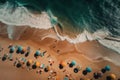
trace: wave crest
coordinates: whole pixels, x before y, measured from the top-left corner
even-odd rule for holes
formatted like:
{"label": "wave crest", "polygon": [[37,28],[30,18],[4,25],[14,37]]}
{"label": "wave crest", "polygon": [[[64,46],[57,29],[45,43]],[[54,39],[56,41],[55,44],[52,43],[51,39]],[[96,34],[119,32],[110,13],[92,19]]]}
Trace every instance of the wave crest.
{"label": "wave crest", "polygon": [[26,26],[27,26],[43,29],[47,29],[52,27],[51,24],[50,19],[49,21],[49,17],[46,12],[42,12],[42,13],[38,15],[35,15],[31,13],[30,14],[30,10],[29,12],[25,7],[21,6],[14,7],[14,5],[12,5],[8,2],[6,2],[6,3],[0,6],[0,21],[6,24],[10,25],[23,26],[21,25]]}

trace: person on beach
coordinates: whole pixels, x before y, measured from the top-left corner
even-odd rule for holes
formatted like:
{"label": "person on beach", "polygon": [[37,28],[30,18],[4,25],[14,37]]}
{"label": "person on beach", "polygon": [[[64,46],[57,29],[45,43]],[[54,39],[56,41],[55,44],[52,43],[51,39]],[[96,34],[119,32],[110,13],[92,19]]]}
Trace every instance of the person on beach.
{"label": "person on beach", "polygon": [[29,45],[27,48],[27,52],[25,53],[25,57],[28,57],[31,52],[31,49]]}
{"label": "person on beach", "polygon": [[48,61],[51,67],[53,65],[54,61],[50,58]]}
{"label": "person on beach", "polygon": [[13,46],[13,44],[11,42],[8,47],[9,48]]}
{"label": "person on beach", "polygon": [[45,70],[42,69],[40,69],[35,72],[41,74],[43,74],[41,73]]}
{"label": "person on beach", "polygon": [[56,80],[57,78],[57,72],[53,70],[50,70],[50,73],[48,77],[48,80],[53,79],[51,80]]}

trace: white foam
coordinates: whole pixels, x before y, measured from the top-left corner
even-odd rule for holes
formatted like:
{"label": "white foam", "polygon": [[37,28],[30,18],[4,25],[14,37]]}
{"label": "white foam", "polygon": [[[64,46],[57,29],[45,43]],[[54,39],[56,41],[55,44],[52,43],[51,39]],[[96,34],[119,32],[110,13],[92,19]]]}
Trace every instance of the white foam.
{"label": "white foam", "polygon": [[61,36],[58,32],[56,28],[56,27],[53,28],[55,29],[57,36],[58,36],[60,40],[66,40],[72,43],[77,43],[84,42],[89,40],[90,41],[97,39],[102,39],[109,35],[109,32],[106,30],[102,30],[104,29],[99,30],[92,34],[85,30],[84,31],[84,32],[76,36],[78,37],[74,38],[69,38],[69,36]]}
{"label": "white foam", "polygon": [[52,27],[51,24],[49,17],[46,12],[42,12],[42,14],[37,15],[37,16],[29,12],[25,7],[21,6],[19,6],[15,8],[12,7],[15,7],[8,2],[4,3],[6,4],[0,6],[0,21],[6,24],[11,25],[21,26],[26,25],[32,27],[43,29],[47,29]]}
{"label": "white foam", "polygon": [[111,40],[101,39],[103,40],[98,40],[101,44],[105,46],[118,52],[119,54],[120,52],[120,42]]}

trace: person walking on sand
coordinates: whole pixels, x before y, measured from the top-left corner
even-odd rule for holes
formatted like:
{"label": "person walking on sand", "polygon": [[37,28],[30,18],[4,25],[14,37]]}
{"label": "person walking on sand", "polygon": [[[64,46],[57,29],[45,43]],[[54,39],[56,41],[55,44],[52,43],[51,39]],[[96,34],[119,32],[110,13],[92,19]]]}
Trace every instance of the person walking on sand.
{"label": "person walking on sand", "polygon": [[51,67],[53,65],[54,61],[50,58],[48,61]]}

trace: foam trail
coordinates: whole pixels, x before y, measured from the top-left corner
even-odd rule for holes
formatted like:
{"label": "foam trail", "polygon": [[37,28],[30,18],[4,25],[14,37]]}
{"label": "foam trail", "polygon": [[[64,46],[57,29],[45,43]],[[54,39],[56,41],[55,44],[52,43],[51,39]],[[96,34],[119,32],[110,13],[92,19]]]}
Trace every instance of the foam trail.
{"label": "foam trail", "polygon": [[11,39],[13,39],[14,26],[10,25],[7,26],[8,37]]}
{"label": "foam trail", "polygon": [[25,7],[21,6],[15,7],[8,2],[6,2],[6,3],[0,6],[0,21],[6,24],[10,25],[23,26],[24,25],[25,26],[26,25],[31,27],[43,29],[47,29],[52,27],[51,24],[49,17],[46,12],[43,12],[40,14],[35,15],[29,12]]}
{"label": "foam trail", "polygon": [[83,31],[84,32],[76,36],[78,37],[75,38],[69,38],[69,36],[65,35],[67,36],[61,36],[58,32],[56,27],[54,27],[54,29],[56,33],[60,40],[66,40],[70,42],[71,43],[75,43],[73,44],[87,41],[91,41],[97,39],[102,39],[109,35],[109,32],[106,30],[102,30],[104,29],[99,30],[92,34],[85,30]]}
{"label": "foam trail", "polygon": [[102,40],[98,40],[101,44],[108,48],[112,49],[118,52],[119,54],[120,52],[120,42],[112,40],[108,40],[104,39]]}

